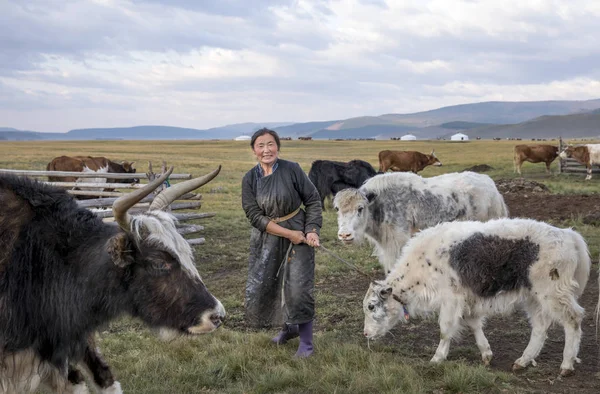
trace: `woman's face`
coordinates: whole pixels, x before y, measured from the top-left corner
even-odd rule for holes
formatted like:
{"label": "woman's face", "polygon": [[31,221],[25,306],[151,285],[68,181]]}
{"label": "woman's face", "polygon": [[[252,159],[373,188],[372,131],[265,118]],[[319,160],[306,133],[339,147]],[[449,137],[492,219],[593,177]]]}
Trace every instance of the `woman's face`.
{"label": "woman's face", "polygon": [[256,139],[253,147],[253,151],[256,156],[259,163],[267,165],[271,165],[277,160],[278,156],[278,148],[275,140],[273,136],[269,134],[264,134]]}

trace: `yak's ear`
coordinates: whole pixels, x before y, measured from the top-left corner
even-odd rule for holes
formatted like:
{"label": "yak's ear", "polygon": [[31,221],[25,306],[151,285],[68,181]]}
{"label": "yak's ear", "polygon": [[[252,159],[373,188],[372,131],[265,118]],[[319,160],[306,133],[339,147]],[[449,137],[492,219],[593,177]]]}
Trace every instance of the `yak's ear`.
{"label": "yak's ear", "polygon": [[367,198],[368,203],[372,203],[374,199],[375,199],[377,195],[375,193],[371,192],[370,192],[366,194],[365,195],[366,200]]}
{"label": "yak's ear", "polygon": [[392,293],[392,287],[388,286],[384,286],[379,292],[379,297],[384,300],[388,298]]}
{"label": "yak's ear", "polygon": [[119,267],[123,268],[135,262],[135,248],[130,238],[127,233],[119,233],[113,237],[108,241],[107,250],[114,264]]}

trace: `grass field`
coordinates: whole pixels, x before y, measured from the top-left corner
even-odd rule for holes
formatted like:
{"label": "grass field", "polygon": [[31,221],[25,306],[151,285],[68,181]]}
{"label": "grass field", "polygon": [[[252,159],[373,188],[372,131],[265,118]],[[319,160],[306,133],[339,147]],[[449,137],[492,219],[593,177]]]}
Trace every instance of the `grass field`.
{"label": "grass field", "polygon": [[[474,341],[468,336],[450,351],[451,362],[432,366],[428,362],[436,347],[426,354],[410,352],[410,335],[419,335],[412,331],[392,345],[373,345],[370,350],[362,335],[362,298],[368,283],[348,267],[321,251],[317,251],[316,290],[317,312],[314,357],[307,360],[292,359],[297,341],[277,348],[268,341],[275,332],[254,331],[246,328],[243,321],[243,302],[250,227],[241,208],[241,177],[256,163],[247,142],[219,141],[107,141],[62,142],[0,142],[0,168],[43,170],[52,157],[63,155],[91,155],[136,161],[137,172],[146,170],[148,160],[157,166],[164,160],[175,167],[175,173],[204,174],[220,164],[224,166],[219,176],[200,190],[203,195],[201,212],[217,212],[216,218],[197,221],[205,227],[206,244],[196,247],[197,266],[208,287],[223,303],[229,316],[223,327],[213,334],[191,338],[180,338],[168,343],[159,341],[140,321],[125,317],[104,328],[99,335],[99,345],[126,393],[407,393],[528,392],[527,388],[507,370],[487,369],[480,365]],[[444,166],[427,168],[420,174],[427,177],[461,170],[479,164],[487,164],[495,169],[487,173],[494,179],[513,177],[512,151],[515,141],[473,141],[465,143],[442,141],[283,141],[281,157],[298,162],[307,173],[312,161],[318,159],[340,160],[363,159],[377,168],[377,153],[383,149],[414,150],[429,153],[433,148]],[[324,213],[322,244],[365,270],[383,275],[369,247],[344,247],[336,240],[337,224],[334,212],[330,209]],[[539,178],[555,193],[597,193],[599,178],[586,183],[582,175],[544,177],[544,165],[524,163],[524,176]],[[599,249],[600,232],[595,227],[581,226],[596,262]],[[359,292],[351,291],[353,284],[366,286]],[[553,360],[558,371],[559,360]]]}

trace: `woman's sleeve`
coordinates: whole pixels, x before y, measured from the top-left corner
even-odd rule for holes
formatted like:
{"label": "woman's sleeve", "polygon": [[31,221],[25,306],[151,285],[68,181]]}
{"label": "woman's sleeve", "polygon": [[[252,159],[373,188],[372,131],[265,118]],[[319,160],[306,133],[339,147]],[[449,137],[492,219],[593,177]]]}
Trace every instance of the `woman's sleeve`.
{"label": "woman's sleeve", "polygon": [[253,179],[248,173],[242,180],[242,206],[251,225],[261,231],[264,232],[270,220],[266,215],[265,217],[263,210],[258,206],[252,185]]}
{"label": "woman's sleeve", "polygon": [[314,232],[319,235],[322,224],[322,206],[320,197],[316,188],[299,165],[295,162],[294,171],[297,188],[305,208],[306,215],[305,216],[305,226],[304,233]]}

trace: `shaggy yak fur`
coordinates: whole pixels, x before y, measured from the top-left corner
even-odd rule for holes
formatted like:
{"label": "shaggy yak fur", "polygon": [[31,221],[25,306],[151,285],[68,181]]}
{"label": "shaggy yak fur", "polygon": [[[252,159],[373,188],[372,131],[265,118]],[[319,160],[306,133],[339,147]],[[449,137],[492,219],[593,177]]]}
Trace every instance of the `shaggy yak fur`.
{"label": "shaggy yak fur", "polygon": [[564,327],[565,339],[560,375],[567,375],[573,372],[581,340],[584,309],[577,302],[588,282],[591,264],[588,248],[582,236],[571,229],[563,229],[529,219],[510,219],[504,218],[486,222],[464,221],[443,223],[416,234],[405,246],[394,270],[384,281],[372,283],[362,303],[365,315],[364,334],[369,340],[381,337],[399,322],[407,322],[411,316],[425,316],[432,313],[439,313],[440,342],[431,362],[443,362],[448,354],[451,340],[457,336],[463,327],[468,327],[473,333],[484,363],[488,365],[492,358],[492,351],[483,331],[484,320],[489,316],[511,312],[517,305],[525,310],[532,328],[530,341],[520,358],[514,362],[513,369],[519,369],[535,363],[535,358],[540,354],[550,325],[555,321]]}
{"label": "shaggy yak fur", "polygon": [[[105,223],[91,212],[78,206],[75,200],[63,190],[23,177],[1,175],[0,180],[0,311],[0,392],[17,393],[33,391],[40,385],[57,392],[80,392],[82,383],[79,367],[92,373],[96,384],[109,392],[120,392],[119,386],[90,340],[97,329],[122,314],[138,317],[150,326],[174,333],[197,334],[211,331],[218,327],[225,314],[222,304],[207,290],[194,264],[191,247],[176,230],[173,216],[160,210],[151,210],[144,214],[129,215],[125,210],[119,213],[120,223]],[[156,181],[143,190],[151,192],[157,186]]]}

